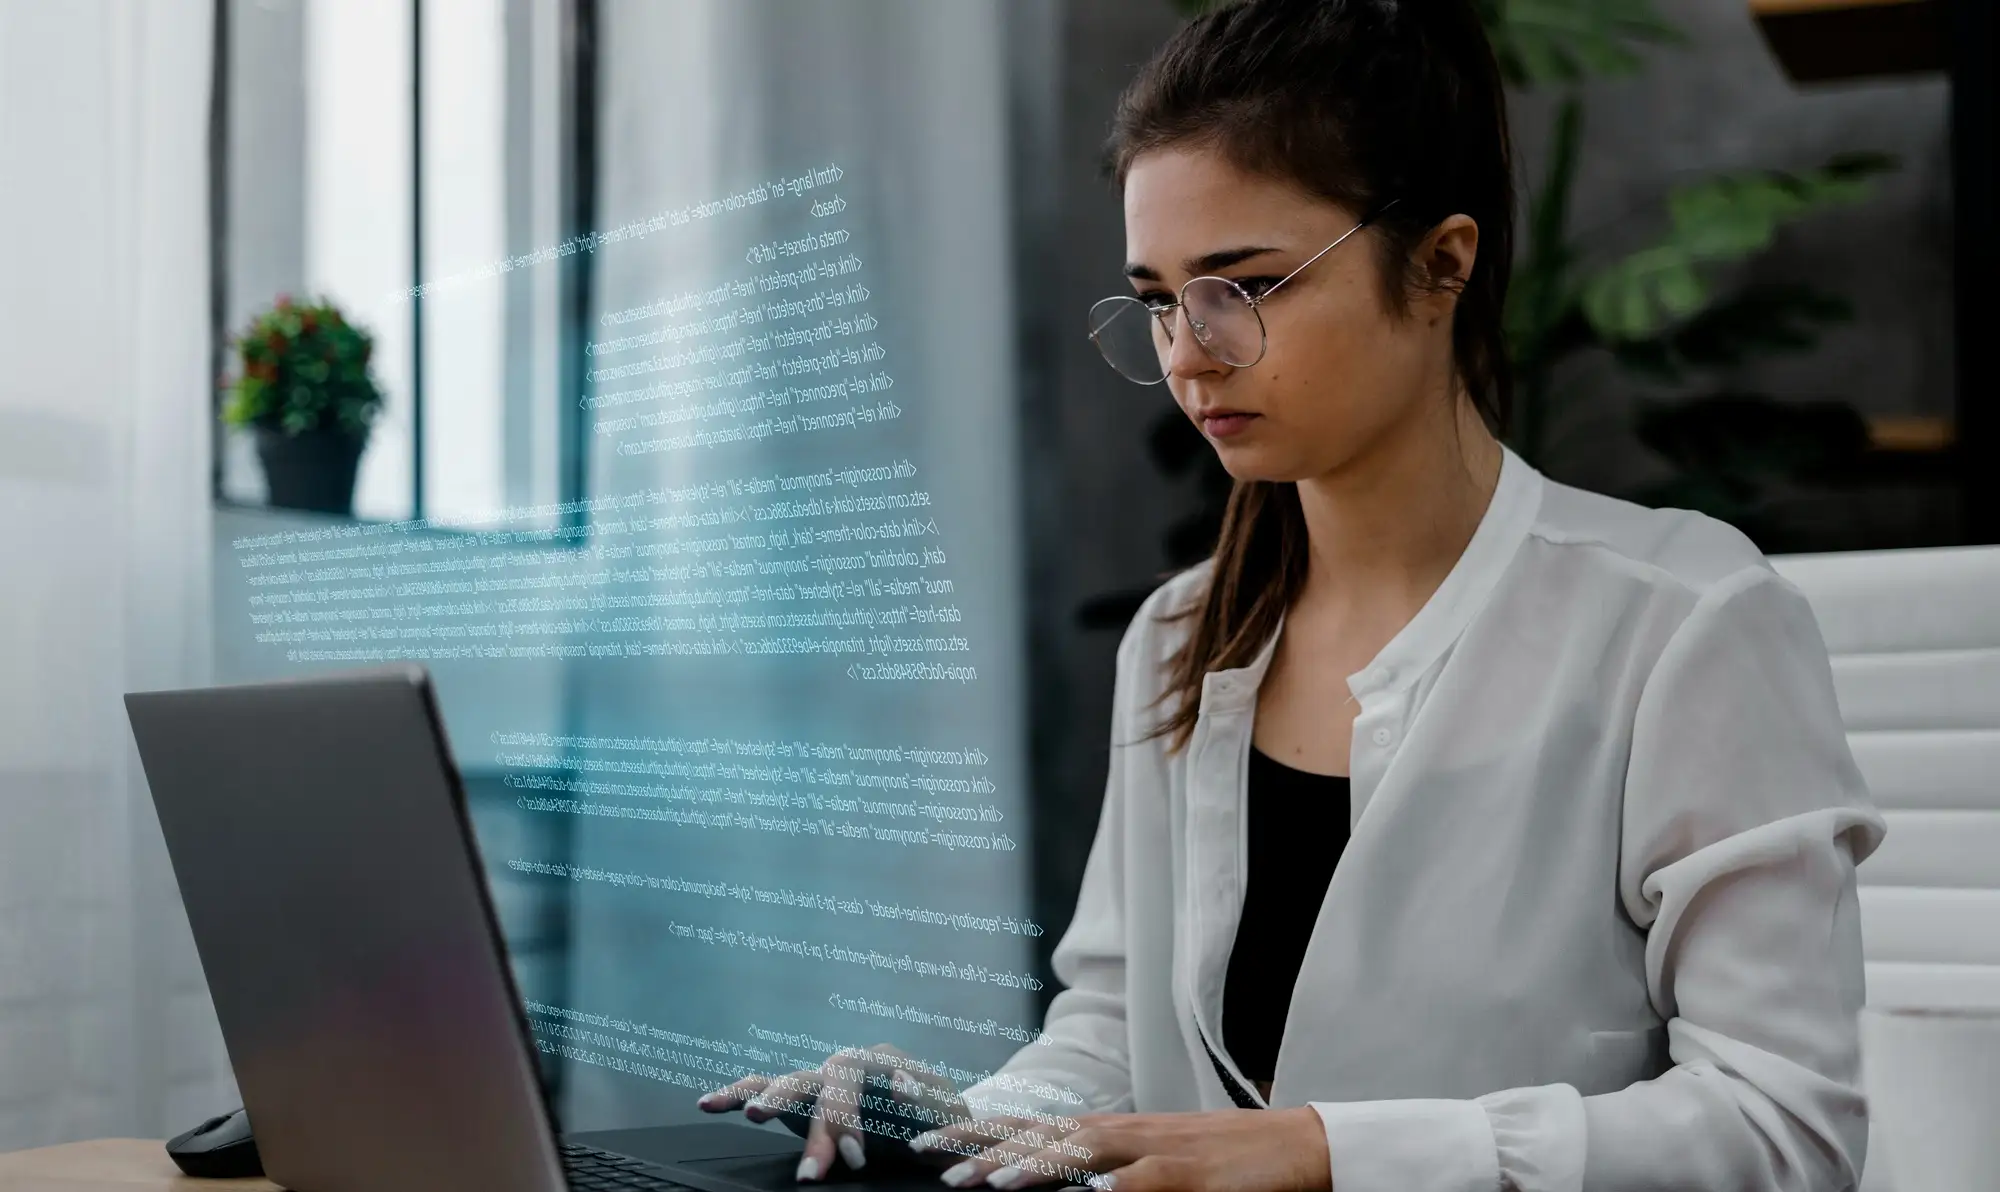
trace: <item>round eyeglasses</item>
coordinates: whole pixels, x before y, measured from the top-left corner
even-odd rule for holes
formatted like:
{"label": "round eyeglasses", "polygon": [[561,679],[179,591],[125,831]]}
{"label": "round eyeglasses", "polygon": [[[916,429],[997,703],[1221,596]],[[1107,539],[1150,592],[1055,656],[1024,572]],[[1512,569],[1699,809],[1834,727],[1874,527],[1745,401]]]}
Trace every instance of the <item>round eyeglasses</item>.
{"label": "round eyeglasses", "polygon": [[1218,362],[1243,369],[1259,363],[1268,349],[1268,336],[1258,307],[1288,282],[1396,204],[1393,199],[1262,292],[1253,296],[1234,280],[1215,276],[1195,277],[1182,285],[1176,302],[1160,303],[1125,294],[1108,297],[1091,306],[1088,319],[1089,335],[1111,367],[1127,379],[1143,385],[1156,385],[1166,380],[1179,314],[1183,314],[1197,344]]}

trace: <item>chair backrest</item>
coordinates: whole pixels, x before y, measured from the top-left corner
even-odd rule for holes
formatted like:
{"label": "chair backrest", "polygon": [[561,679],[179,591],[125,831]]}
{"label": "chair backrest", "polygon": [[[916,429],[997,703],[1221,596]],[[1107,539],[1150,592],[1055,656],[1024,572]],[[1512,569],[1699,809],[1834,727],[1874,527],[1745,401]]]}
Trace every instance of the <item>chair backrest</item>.
{"label": "chair backrest", "polygon": [[[1854,756],[1890,828],[1883,846],[1858,868],[1869,1003],[1875,1005],[2000,1006],[2000,547],[1787,556],[1772,563],[1808,597],[1828,646],[1838,698]],[[1898,1192],[1874,1129],[1860,1192]]]}
{"label": "chair backrest", "polygon": [[1832,657],[1834,680],[1852,751],[1890,828],[1884,845],[1859,868],[1869,1003],[1879,1005],[2000,1006],[2000,547],[1790,556],[1772,560],[1778,571],[1798,586],[1811,603]]}

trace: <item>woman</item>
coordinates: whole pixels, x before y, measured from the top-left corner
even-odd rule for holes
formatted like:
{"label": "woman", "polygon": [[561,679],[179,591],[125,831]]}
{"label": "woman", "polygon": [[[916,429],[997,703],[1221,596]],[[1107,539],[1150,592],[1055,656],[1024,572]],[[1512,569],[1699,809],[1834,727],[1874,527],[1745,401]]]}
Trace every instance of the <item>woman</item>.
{"label": "woman", "polygon": [[703,1098],[705,1109],[812,1113],[801,1179],[868,1161],[847,1106],[892,1071],[897,1097],[945,1125],[910,1145],[950,1163],[945,1183],[1012,1188],[1089,1176],[1101,1187],[1414,1192],[1845,1189],[1857,1182],[1867,1133],[1854,1040],[1862,981],[1854,870],[1882,835],[1844,741],[1823,646],[1807,604],[1738,532],[1691,512],[1644,509],[1547,482],[1495,440],[1509,397],[1502,332],[1512,216],[1509,149],[1498,70],[1469,0],[1254,0],[1195,20],[1147,66],[1121,101],[1110,150],[1124,198],[1133,298],[1099,304],[1090,329],[1110,363],[1133,380],[1164,383],[1237,481],[1214,558],[1156,592],[1119,649],[1109,788],[1074,921],[1053,957],[1061,981],[1041,1040],[959,1096],[877,1048],[777,1082],[754,1078]]}

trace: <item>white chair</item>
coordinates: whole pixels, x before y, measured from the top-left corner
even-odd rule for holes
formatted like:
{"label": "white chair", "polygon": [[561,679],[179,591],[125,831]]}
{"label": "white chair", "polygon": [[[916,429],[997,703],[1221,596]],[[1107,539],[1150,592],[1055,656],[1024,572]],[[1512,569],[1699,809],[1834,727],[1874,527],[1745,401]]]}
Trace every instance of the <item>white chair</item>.
{"label": "white chair", "polygon": [[[2000,1006],[2000,547],[1790,556],[1772,560],[1778,571],[1797,585],[1811,603],[1832,657],[1835,685],[1853,753],[1889,828],[1884,845],[1858,869],[1869,1001],[1873,1005]],[[1880,1164],[1871,1164],[1863,1192],[1890,1188]]]}

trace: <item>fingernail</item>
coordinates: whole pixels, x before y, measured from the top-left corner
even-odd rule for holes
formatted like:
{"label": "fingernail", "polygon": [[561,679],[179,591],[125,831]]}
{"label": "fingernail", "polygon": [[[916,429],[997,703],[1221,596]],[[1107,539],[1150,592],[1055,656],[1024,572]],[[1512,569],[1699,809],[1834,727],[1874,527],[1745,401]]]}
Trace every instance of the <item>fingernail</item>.
{"label": "fingernail", "polygon": [[716,1093],[709,1093],[701,1096],[697,1101],[698,1106],[704,1109],[709,1109],[714,1107],[720,1102],[720,1096]]}
{"label": "fingernail", "polygon": [[761,1122],[766,1120],[771,1116],[772,1111],[760,1103],[753,1101],[745,1106],[743,1111],[746,1119],[753,1122]]}
{"label": "fingernail", "polygon": [[904,1070],[896,1069],[892,1074],[892,1090],[897,1094],[909,1096],[918,1094],[921,1090],[919,1083]]}
{"label": "fingernail", "polygon": [[820,1163],[817,1158],[808,1156],[802,1159],[798,1165],[795,1175],[796,1180],[803,1182],[819,1180],[821,1174]]}
{"label": "fingernail", "polygon": [[918,1135],[909,1140],[908,1146],[911,1151],[921,1153],[930,1149],[938,1140],[938,1136],[933,1132],[927,1132]]}
{"label": "fingernail", "polygon": [[858,1171],[864,1167],[866,1162],[864,1147],[860,1139],[850,1134],[844,1134],[838,1139],[837,1146],[839,1153],[850,1169]]}
{"label": "fingernail", "polygon": [[994,1171],[988,1176],[986,1181],[989,1186],[1001,1189],[1009,1189],[1026,1175],[1025,1169],[1016,1165],[1008,1165]]}
{"label": "fingernail", "polygon": [[944,1183],[954,1188],[963,1186],[974,1179],[978,1165],[976,1160],[968,1159],[948,1169],[940,1177]]}

